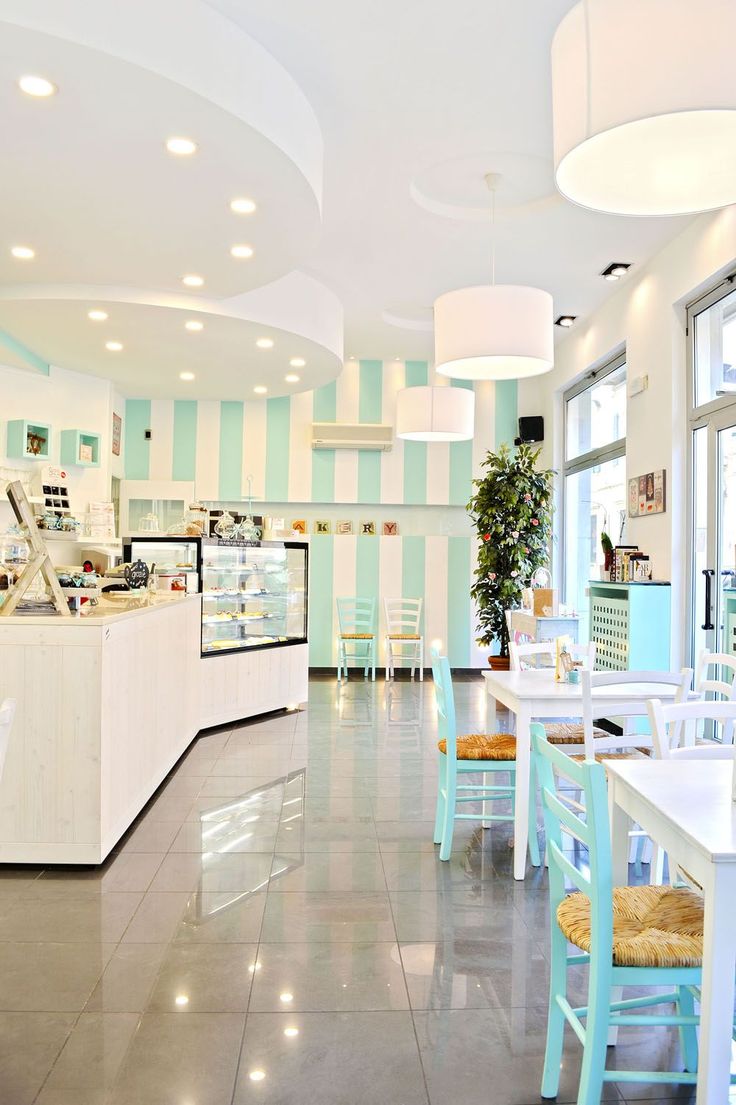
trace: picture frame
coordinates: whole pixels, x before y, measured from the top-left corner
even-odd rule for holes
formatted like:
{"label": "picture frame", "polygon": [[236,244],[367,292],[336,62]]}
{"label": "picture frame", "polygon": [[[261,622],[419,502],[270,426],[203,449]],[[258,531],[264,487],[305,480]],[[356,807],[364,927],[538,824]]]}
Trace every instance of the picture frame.
{"label": "picture frame", "polygon": [[630,518],[641,517],[666,512],[666,469],[653,471],[630,479],[628,485],[628,514]]}

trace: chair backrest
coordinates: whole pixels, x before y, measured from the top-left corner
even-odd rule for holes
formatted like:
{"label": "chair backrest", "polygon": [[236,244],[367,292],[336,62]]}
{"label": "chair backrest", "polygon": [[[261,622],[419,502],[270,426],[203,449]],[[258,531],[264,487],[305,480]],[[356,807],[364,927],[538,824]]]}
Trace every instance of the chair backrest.
{"label": "chair backrest", "polygon": [[[733,732],[736,719],[736,702],[699,701],[687,703],[665,704],[656,698],[647,703],[651,725],[655,755],[662,759],[691,759],[714,758],[733,759]],[[721,727],[722,743],[710,741],[702,745],[696,745],[696,738],[701,722],[710,722],[714,731]]]}
{"label": "chair backrest", "polygon": [[660,696],[669,689],[673,699],[677,704],[684,701],[691,685],[692,669],[683,669],[679,672],[645,671],[607,671],[595,672],[583,671],[581,675],[584,740],[586,758],[593,758],[595,754],[612,749],[651,744],[651,737],[639,731],[601,737],[594,736],[594,718],[601,715],[596,713],[595,690],[611,691],[617,695],[616,706],[605,711],[609,716],[629,718],[647,718],[647,701]]}
{"label": "chair backrest", "polygon": [[[549,659],[549,666],[554,665],[556,656],[556,642],[551,641],[524,643],[509,642],[510,670],[524,670],[531,667],[539,667],[538,660],[543,657]],[[567,647],[573,659],[581,661],[584,669],[592,670],[595,666],[596,646],[593,641],[588,644],[574,644]],[[527,661],[532,658],[536,661],[533,665]]]}
{"label": "chair backrest", "polygon": [[376,598],[348,597],[338,597],[336,600],[339,630],[340,634],[363,633],[375,633],[376,611]]}
{"label": "chair backrest", "polygon": [[[711,693],[730,701],[736,699],[736,657],[721,653],[713,653],[703,650],[698,657],[694,686],[695,691],[702,694]],[[715,668],[714,673],[709,670]]]}
{"label": "chair backrest", "polygon": [[[607,788],[604,764],[591,761],[577,762],[546,740],[544,727],[538,723],[532,723],[531,734],[535,769],[540,788],[546,834],[552,923],[554,927],[557,908],[568,892],[565,883],[566,878],[591,901],[591,961],[611,964],[613,935],[612,870]],[[580,801],[568,802],[558,783],[558,776],[570,781],[580,793]],[[580,856],[580,867],[576,862],[580,849],[563,846],[563,835],[585,845],[588,851],[587,857]],[[580,816],[581,803],[584,809],[585,819]]]}
{"label": "chair backrest", "polygon": [[16,700],[8,698],[0,702],[0,780],[2,776],[9,743],[10,735],[16,708]]}
{"label": "chair backrest", "polygon": [[446,740],[446,753],[448,770],[456,765],[457,751],[457,740],[455,706],[450,666],[448,658],[440,655],[438,648],[431,648],[431,662],[438,716],[438,730],[439,738]]}
{"label": "chair backrest", "polygon": [[386,622],[386,633],[391,634],[399,634],[404,633],[419,634],[423,603],[423,598],[403,598],[401,599],[384,599],[384,606]]}

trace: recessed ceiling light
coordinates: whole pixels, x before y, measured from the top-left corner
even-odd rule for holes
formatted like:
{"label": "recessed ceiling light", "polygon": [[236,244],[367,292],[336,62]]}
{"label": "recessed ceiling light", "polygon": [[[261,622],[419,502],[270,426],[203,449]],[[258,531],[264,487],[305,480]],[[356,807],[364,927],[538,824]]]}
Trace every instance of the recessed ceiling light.
{"label": "recessed ceiling light", "polygon": [[196,152],[197,148],[197,144],[192,140],[185,137],[176,136],[169,138],[166,142],[166,148],[170,153],[180,156],[187,156]]}
{"label": "recessed ceiling light", "polygon": [[602,277],[609,281],[616,281],[626,274],[632,264],[628,263],[614,262],[601,272]]}
{"label": "recessed ceiling light", "polygon": [[288,383],[296,383],[300,381],[300,377],[294,373],[290,373],[285,376],[285,381]]}
{"label": "recessed ceiling light", "polygon": [[108,316],[107,312],[99,309],[93,309],[88,312],[88,319],[95,321],[103,321],[107,320]]}
{"label": "recessed ceiling light", "polygon": [[305,359],[301,357],[295,357],[290,359],[289,363],[291,367],[298,368],[305,367],[306,363]]}
{"label": "recessed ceiling light", "polygon": [[269,349],[273,348],[274,344],[273,339],[263,337],[256,340],[256,346],[260,349]]}
{"label": "recessed ceiling light", "polygon": [[260,395],[266,394],[268,389],[262,385],[258,385],[253,388],[254,393]]}
{"label": "recessed ceiling light", "polygon": [[233,257],[240,259],[246,259],[252,257],[254,252],[251,246],[244,244],[237,244],[232,246],[230,252]]}
{"label": "recessed ceiling light", "polygon": [[253,1081],[261,1081],[265,1079],[266,1075],[264,1071],[259,1069],[249,1071],[249,1078]]}
{"label": "recessed ceiling light", "polygon": [[58,91],[57,86],[45,78],[32,75],[27,75],[20,78],[18,82],[19,88],[26,94],[38,98],[44,98],[52,96]]}
{"label": "recessed ceiling light", "polygon": [[175,999],[175,1004],[181,1007],[185,1006],[189,1004],[189,999],[188,995],[184,994],[178,994]]}
{"label": "recessed ceiling light", "polygon": [[293,1000],[293,993],[285,992],[280,994],[280,1001],[283,1003],[291,1003]]}
{"label": "recessed ceiling light", "polygon": [[105,343],[105,348],[109,351],[114,352],[123,351],[123,344],[118,341],[113,340]]}
{"label": "recessed ceiling light", "polygon": [[560,315],[555,321],[555,325],[565,328],[568,328],[572,326],[576,320],[577,316],[565,315]]}
{"label": "recessed ceiling light", "polygon": [[11,248],[11,255],[17,259],[31,259],[35,257],[35,251],[31,248],[27,246],[15,246]]}
{"label": "recessed ceiling light", "polygon": [[191,381],[195,379],[195,374],[190,371],[184,371],[179,374],[179,378],[183,381],[187,381],[187,382]]}
{"label": "recessed ceiling light", "polygon": [[204,278],[196,274],[187,274],[182,278],[182,282],[185,286],[192,287],[201,287],[204,283]]}
{"label": "recessed ceiling light", "polygon": [[185,329],[191,332],[197,332],[203,330],[204,326],[203,322],[195,319],[185,321]]}
{"label": "recessed ceiling light", "polygon": [[288,1038],[292,1038],[298,1036],[300,1030],[296,1027],[287,1027],[284,1031],[284,1036]]}
{"label": "recessed ceiling light", "polygon": [[231,200],[230,207],[233,212],[240,214],[251,214],[256,210],[256,206],[255,202],[248,198],[242,197]]}

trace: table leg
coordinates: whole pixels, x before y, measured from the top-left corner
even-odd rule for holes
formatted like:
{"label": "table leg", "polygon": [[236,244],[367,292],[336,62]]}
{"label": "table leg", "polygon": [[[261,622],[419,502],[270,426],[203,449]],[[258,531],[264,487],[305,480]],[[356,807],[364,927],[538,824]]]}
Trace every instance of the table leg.
{"label": "table leg", "polygon": [[493,733],[497,731],[497,702],[487,684],[486,699],[486,733]]}
{"label": "table leg", "polygon": [[528,841],[530,774],[530,729],[531,719],[527,707],[521,707],[517,715],[516,736],[516,776],[514,832],[514,879],[523,880],[525,875]]}
{"label": "table leg", "polygon": [[736,934],[734,930],[733,919],[736,908],[736,871],[733,864],[713,864],[711,886],[704,886],[704,935],[699,1056],[696,1105],[721,1105],[729,1099],[734,988],[734,974],[736,967]]}

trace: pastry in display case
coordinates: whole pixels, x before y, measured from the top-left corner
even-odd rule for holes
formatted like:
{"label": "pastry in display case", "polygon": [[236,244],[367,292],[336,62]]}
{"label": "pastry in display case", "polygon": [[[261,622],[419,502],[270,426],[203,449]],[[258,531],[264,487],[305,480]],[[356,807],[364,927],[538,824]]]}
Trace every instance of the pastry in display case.
{"label": "pastry in display case", "polygon": [[143,561],[155,577],[157,590],[184,590],[189,593],[197,593],[200,588],[200,539],[160,535],[155,537],[127,537],[123,543],[123,559],[127,562]]}
{"label": "pastry in display case", "polygon": [[202,543],[202,655],[307,642],[307,547],[306,543],[258,542],[206,539]]}

